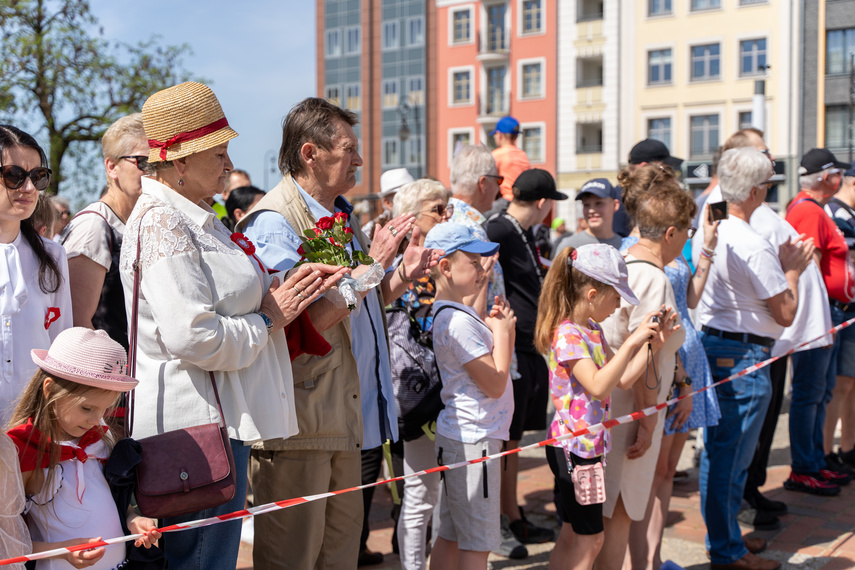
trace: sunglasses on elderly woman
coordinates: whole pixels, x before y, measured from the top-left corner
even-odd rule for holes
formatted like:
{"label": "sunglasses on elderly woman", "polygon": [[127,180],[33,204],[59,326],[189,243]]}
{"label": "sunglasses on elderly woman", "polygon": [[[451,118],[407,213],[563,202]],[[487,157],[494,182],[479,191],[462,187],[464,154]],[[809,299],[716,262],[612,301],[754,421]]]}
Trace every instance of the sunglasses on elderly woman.
{"label": "sunglasses on elderly woman", "polygon": [[139,170],[144,172],[148,164],[148,156],[134,155],[136,156],[121,156],[120,159],[124,159],[128,160],[133,161],[138,169]]}
{"label": "sunglasses on elderly woman", "polygon": [[19,189],[25,184],[27,177],[31,180],[34,186],[37,190],[41,191],[47,188],[50,182],[51,170],[44,167],[38,167],[28,171],[16,165],[2,166],[2,176],[3,182],[7,189]]}
{"label": "sunglasses on elderly woman", "polygon": [[446,215],[451,216],[453,213],[454,207],[451,205],[438,204],[430,209],[423,211],[419,213],[435,213],[441,218]]}

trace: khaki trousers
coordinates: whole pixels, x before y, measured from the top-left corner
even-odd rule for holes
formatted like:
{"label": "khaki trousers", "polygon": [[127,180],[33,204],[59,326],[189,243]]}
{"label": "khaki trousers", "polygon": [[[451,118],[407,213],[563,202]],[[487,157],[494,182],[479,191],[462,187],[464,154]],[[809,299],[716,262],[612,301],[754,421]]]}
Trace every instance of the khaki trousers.
{"label": "khaki trousers", "polygon": [[[362,492],[351,492],[345,494],[291,507],[286,509],[258,516],[255,520],[253,562],[255,570],[309,570],[356,569],[363,515]],[[252,449],[250,464],[250,474],[256,505],[353,487],[361,484],[361,455],[359,451],[328,451],[306,450],[268,451]]]}

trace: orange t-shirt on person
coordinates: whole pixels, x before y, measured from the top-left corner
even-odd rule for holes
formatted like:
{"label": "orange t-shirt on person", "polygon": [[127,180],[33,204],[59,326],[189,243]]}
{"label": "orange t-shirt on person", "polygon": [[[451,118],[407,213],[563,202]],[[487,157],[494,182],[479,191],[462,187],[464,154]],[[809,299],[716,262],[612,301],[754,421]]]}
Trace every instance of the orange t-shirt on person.
{"label": "orange t-shirt on person", "polygon": [[501,186],[501,196],[509,201],[513,200],[512,186],[519,175],[524,171],[530,169],[530,162],[525,152],[513,144],[507,144],[493,150],[492,154],[497,166],[499,175],[505,177]]}

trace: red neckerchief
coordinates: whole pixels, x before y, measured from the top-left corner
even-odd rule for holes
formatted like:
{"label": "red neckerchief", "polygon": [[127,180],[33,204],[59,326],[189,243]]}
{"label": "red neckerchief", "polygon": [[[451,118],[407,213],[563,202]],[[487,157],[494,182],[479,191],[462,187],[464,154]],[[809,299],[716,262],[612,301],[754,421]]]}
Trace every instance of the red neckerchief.
{"label": "red neckerchief", "polygon": [[[45,439],[41,432],[34,427],[31,418],[26,423],[13,428],[7,432],[17,447],[22,472],[28,472],[40,468],[47,468],[50,464],[51,449],[52,445],[50,438],[46,438],[46,450],[41,459],[41,463],[37,465],[40,443]],[[101,440],[108,426],[96,426],[89,430],[81,437],[77,446],[64,444],[60,444],[60,456],[59,461],[64,461],[70,459],[76,459],[84,464],[89,458],[85,450],[88,446]]]}

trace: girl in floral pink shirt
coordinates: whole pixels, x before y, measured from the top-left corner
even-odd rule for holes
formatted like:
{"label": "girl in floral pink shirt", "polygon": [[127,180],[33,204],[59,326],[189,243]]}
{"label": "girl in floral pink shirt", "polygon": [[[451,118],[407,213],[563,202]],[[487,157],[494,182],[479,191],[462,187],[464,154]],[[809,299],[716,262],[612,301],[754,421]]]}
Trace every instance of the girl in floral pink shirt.
{"label": "girl in floral pink shirt", "polygon": [[[551,438],[599,424],[608,418],[610,392],[617,386],[626,390],[644,374],[648,356],[647,350],[639,350],[649,342],[655,353],[676,328],[670,307],[650,313],[615,354],[609,349],[598,324],[619,308],[621,296],[633,305],[639,302],[628,286],[626,264],[616,249],[606,244],[591,244],[575,249],[568,247],[556,256],[543,284],[535,335],[535,344],[540,352],[549,354],[550,388],[556,412],[551,428]],[[548,462],[558,481],[561,515],[564,522],[550,560],[550,568],[591,568],[603,544],[602,504],[581,505],[576,499],[571,473],[575,466],[601,462],[610,447],[609,431],[599,429],[590,434],[562,440],[558,445],[546,447]],[[660,330],[660,321],[666,323]]]}

